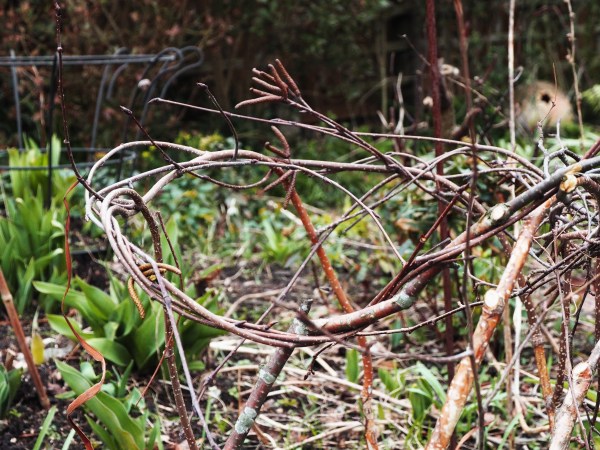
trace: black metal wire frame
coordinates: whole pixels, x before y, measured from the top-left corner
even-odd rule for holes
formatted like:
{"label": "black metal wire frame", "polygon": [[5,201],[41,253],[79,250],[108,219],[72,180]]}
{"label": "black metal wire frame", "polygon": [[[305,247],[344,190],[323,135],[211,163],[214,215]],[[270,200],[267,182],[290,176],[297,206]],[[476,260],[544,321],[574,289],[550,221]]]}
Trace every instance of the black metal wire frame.
{"label": "black metal wire frame", "polygon": [[[156,54],[129,54],[127,48],[120,48],[112,55],[66,55],[62,57],[64,66],[79,66],[100,65],[104,67],[96,98],[94,117],[91,130],[90,147],[77,147],[76,152],[92,154],[106,151],[106,148],[97,146],[97,134],[99,126],[102,103],[112,98],[116,81],[129,65],[146,65],[137,85],[133,86],[127,107],[131,110],[142,94],[143,110],[139,120],[143,125],[148,111],[147,102],[160,88],[160,96],[164,97],[169,89],[179,76],[201,66],[204,61],[203,52],[197,47],[189,46],[181,48],[167,48]],[[53,99],[57,90],[58,59],[56,54],[52,56],[18,56],[11,50],[9,57],[0,57],[0,67],[10,67],[11,84],[15,106],[17,135],[19,150],[24,150],[21,104],[19,93],[19,80],[17,67],[36,67],[49,66],[53,68],[48,90],[49,98]],[[48,191],[47,205],[52,197],[52,171],[68,169],[68,165],[52,165],[52,152],[51,139],[53,126],[54,102],[50,100],[46,118],[46,152],[48,152],[48,167],[10,167],[6,165],[0,165],[0,171],[19,170],[48,170]],[[117,177],[122,175],[123,163],[135,158],[134,154],[122,153],[117,162]],[[130,122],[130,117],[124,121],[122,142],[127,141],[127,135]],[[87,167],[94,163],[82,163],[82,167]],[[0,149],[0,157],[5,152]]]}

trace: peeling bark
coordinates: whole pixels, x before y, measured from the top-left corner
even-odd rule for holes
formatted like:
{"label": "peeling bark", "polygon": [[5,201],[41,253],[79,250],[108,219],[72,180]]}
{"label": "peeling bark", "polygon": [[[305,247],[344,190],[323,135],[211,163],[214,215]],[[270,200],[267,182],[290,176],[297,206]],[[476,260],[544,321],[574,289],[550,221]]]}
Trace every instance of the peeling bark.
{"label": "peeling bark", "polygon": [[[474,355],[477,364],[481,363],[483,356],[503,312],[506,302],[512,293],[513,286],[525,262],[530,248],[534,233],[539,225],[547,209],[553,202],[551,198],[535,210],[531,215],[520,234],[497,288],[486,292],[482,314],[473,335]],[[439,450],[448,448],[451,438],[465,405],[473,384],[474,376],[469,357],[464,357],[457,368],[456,374],[449,388],[446,401],[442,409],[434,430],[426,448],[428,450]]]}

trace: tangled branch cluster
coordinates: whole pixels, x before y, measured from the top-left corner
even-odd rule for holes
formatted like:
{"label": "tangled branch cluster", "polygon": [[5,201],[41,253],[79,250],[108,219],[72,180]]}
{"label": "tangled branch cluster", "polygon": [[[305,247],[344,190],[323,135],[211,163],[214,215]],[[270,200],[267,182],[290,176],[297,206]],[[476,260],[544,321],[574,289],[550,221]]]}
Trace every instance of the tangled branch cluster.
{"label": "tangled branch cluster", "polygon": [[[501,279],[486,292],[481,315],[472,335],[473,348],[447,358],[460,361],[428,448],[446,448],[477,377],[472,365],[479,365],[510,297],[520,297],[526,309],[541,385],[551,429],[556,440],[570,436],[578,408],[558,412],[564,379],[572,384],[582,371],[571,371],[569,316],[571,303],[599,290],[599,277],[597,272],[600,187],[597,181],[600,172],[599,141],[581,157],[565,148],[555,152],[545,150],[543,140],[538,143],[544,159],[542,168],[504,148],[439,139],[446,149],[441,155],[427,159],[399,151],[383,153],[366,140],[374,136],[354,132],[311,108],[280,61],[265,71],[255,71],[253,97],[237,106],[279,102],[309,117],[320,126],[280,119],[266,120],[225,112],[219,109],[207,110],[231,119],[252,120],[270,125],[279,143],[264,145],[269,155],[237,148],[211,152],[173,143],[148,140],[125,143],[113,149],[95,164],[86,180],[86,216],[105,232],[115,255],[131,277],[130,292],[136,301],[134,284],[164,307],[168,341],[183,354],[174,318],[179,315],[277,350],[261,370],[254,389],[223,448],[240,448],[281,370],[296,347],[337,344],[356,347],[363,354],[364,378],[363,403],[367,444],[377,449],[377,435],[369,405],[373,370],[367,337],[377,333],[369,328],[397,312],[412,309],[425,287],[436,281],[436,276],[450,264],[461,263],[474,283],[478,282],[463,257],[473,248],[489,245],[495,237],[501,242],[507,260]],[[159,214],[151,209],[152,202],[167,185],[189,175],[227,190],[268,189],[281,184],[285,189],[284,207],[293,205],[311,242],[311,251],[258,323],[220,316],[203,307],[163,276],[166,270],[178,273],[178,269],[164,264],[161,238],[164,228]],[[357,311],[339,282],[327,256],[327,240],[337,228],[365,219],[377,225],[381,242],[398,261],[401,268],[368,304]],[[402,255],[381,221],[377,209],[394,197],[398,198],[415,187],[445,205],[445,209],[409,255]],[[281,129],[296,127],[331,136],[365,151],[354,163],[296,159]],[[306,265],[316,255],[342,310],[336,317],[311,318],[309,301],[295,305],[287,298]],[[327,226],[316,229],[296,187],[297,178],[307,177],[340,190],[351,199],[352,205]],[[96,173],[108,159],[118,157],[122,151],[154,145],[164,157],[164,165],[105,186],[98,185]],[[514,183],[516,195],[506,202],[490,205],[480,202],[478,192],[470,190],[471,172],[444,176],[435,170],[436,166],[448,164],[463,156],[475,158],[478,179],[497,175]],[[560,308],[565,320],[554,390],[549,378],[540,326],[550,309]],[[423,253],[423,247],[445,216],[470,217],[472,225],[457,236]],[[342,171],[385,174],[385,180],[359,194],[354,193],[333,178]],[[258,181],[244,185],[230,185],[210,176],[218,169],[250,167],[262,175]],[[152,234],[152,249],[145,249],[125,234],[124,219],[141,214]],[[273,305],[293,310],[296,317],[288,330],[271,326]],[[184,405],[178,405],[190,446],[195,447]],[[433,139],[415,136],[388,135],[390,139],[414,140]],[[177,152],[190,156],[185,162],[177,162],[167,154]],[[596,306],[596,341],[600,340],[600,307]],[[582,400],[569,390],[566,401],[576,404]],[[598,358],[590,358],[588,370],[594,371]],[[197,416],[204,419],[197,400],[193,399]],[[155,104],[176,103],[163,99],[153,99]],[[209,433],[212,448],[220,448]],[[466,309],[462,306],[451,313]]]}

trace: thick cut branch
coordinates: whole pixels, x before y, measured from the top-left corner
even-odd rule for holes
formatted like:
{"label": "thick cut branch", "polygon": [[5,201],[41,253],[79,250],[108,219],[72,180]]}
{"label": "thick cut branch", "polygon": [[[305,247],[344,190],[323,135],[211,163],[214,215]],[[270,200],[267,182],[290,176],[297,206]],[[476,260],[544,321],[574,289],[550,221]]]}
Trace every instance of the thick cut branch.
{"label": "thick cut branch", "polygon": [[[241,449],[244,441],[256,419],[274,383],[293,353],[293,349],[279,347],[270,358],[266,365],[259,370],[258,378],[249,398],[239,416],[230,435],[225,444],[222,450],[237,450]],[[293,332],[299,335],[304,335],[308,334],[308,328],[299,319],[294,319],[293,324],[289,331]]]}
{"label": "thick cut branch", "polygon": [[[477,364],[481,362],[487,347],[504,309],[506,302],[511,295],[514,284],[526,260],[534,234],[542,219],[547,209],[552,203],[553,199],[550,199],[536,209],[530,217],[519,236],[497,288],[488,292],[485,297],[483,311],[473,336],[474,347],[473,351]],[[448,391],[446,401],[441,411],[433,433],[426,448],[428,450],[437,450],[446,449],[465,405],[473,384],[474,376],[469,357],[464,359],[460,363]]]}
{"label": "thick cut branch", "polygon": [[600,357],[600,341],[598,341],[595,346],[588,360],[580,363],[573,370],[572,377],[574,385],[570,386],[562,405],[556,413],[555,422],[552,438],[549,449],[552,450],[561,450],[569,448],[570,437],[577,418],[577,410],[581,404],[592,382],[592,375],[596,371]]}

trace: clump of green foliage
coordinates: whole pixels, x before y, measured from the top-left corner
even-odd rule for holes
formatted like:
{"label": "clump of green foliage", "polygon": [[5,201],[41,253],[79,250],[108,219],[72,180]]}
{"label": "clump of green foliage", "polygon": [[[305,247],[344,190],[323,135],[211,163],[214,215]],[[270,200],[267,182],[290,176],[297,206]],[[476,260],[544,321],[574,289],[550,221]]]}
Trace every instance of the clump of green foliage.
{"label": "clump of green foliage", "polygon": [[[96,437],[100,439],[105,448],[117,450],[138,450],[162,448],[160,436],[160,423],[155,415],[150,413],[139,390],[135,387],[128,393],[127,386],[133,363],[130,363],[121,375],[116,371],[107,373],[108,380],[97,395],[90,399],[84,404],[85,416]],[[99,376],[95,374],[92,365],[87,362],[82,362],[79,370],[57,360],[56,365],[66,383],[72,390],[61,398],[72,398],[83,393],[99,380]],[[133,411],[140,411],[139,417],[133,417]],[[148,427],[148,422],[154,422],[154,426]]]}
{"label": "clump of green foliage", "polygon": [[[3,201],[0,212],[0,264],[15,301],[18,312],[23,313],[32,302],[32,281],[39,280],[61,282],[65,279],[64,246],[66,212],[62,206],[62,198],[73,178],[57,171],[52,174],[52,186],[50,186],[47,171],[34,169],[48,167],[48,152],[42,152],[33,141],[27,140],[27,149],[21,152],[15,149],[8,150],[10,168],[27,167],[33,170],[10,170],[8,183],[0,176]],[[57,165],[60,154],[60,143],[55,137],[52,141],[53,148],[51,165]],[[44,204],[52,188],[49,205]]]}
{"label": "clump of green foliage", "polygon": [[[106,359],[119,366],[125,367],[134,360],[137,372],[152,369],[157,362],[165,342],[165,331],[162,306],[142,297],[142,302],[147,316],[142,319],[127,292],[125,285],[115,278],[111,279],[109,294],[77,277],[74,283],[74,288],[70,290],[65,299],[65,304],[79,312],[89,329],[84,329],[76,323],[72,323],[78,333],[89,344],[102,353]],[[221,335],[221,331],[185,319],[180,322],[179,330],[187,355],[190,359],[206,348],[212,338]],[[47,314],[47,318],[53,330],[76,341],[75,337],[62,315]],[[34,282],[36,289],[54,298],[57,302],[61,300],[64,293],[64,285],[40,282]],[[197,301],[216,312],[219,295],[212,291],[208,291]]]}

